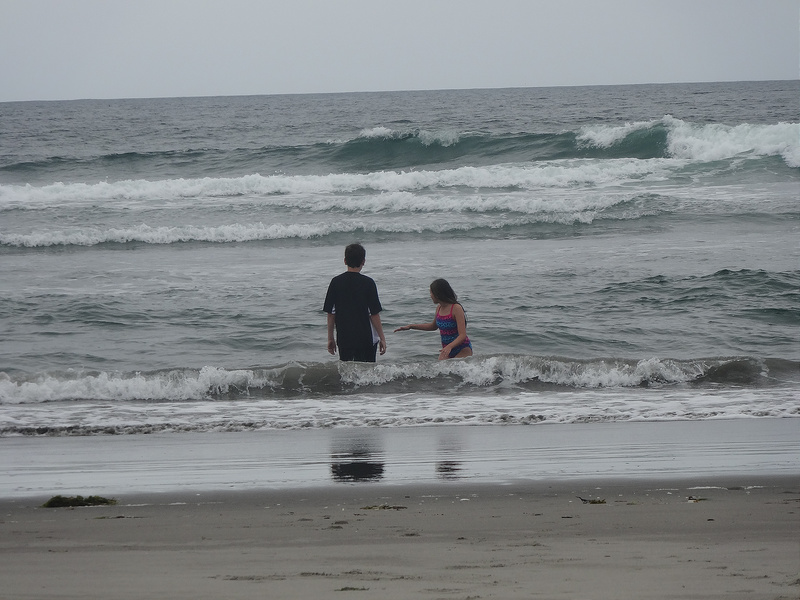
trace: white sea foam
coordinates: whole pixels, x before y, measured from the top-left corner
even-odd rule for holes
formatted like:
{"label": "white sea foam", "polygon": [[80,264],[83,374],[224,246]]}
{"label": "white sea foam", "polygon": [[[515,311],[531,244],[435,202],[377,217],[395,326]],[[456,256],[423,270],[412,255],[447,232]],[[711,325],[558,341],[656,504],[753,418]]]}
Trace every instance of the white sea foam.
{"label": "white sea foam", "polygon": [[587,126],[582,128],[577,138],[580,145],[591,146],[602,148],[609,148],[623,140],[633,132],[650,129],[662,123],[662,120],[653,120],[649,121],[641,121],[614,126],[610,125],[605,125]]}
{"label": "white sea foam", "polygon": [[800,167],[800,124],[783,123],[771,125],[758,125],[742,124],[735,126],[712,124],[701,126],[692,125],[677,119],[668,118],[667,123],[671,126],[668,138],[669,152],[674,157],[694,160],[713,161],[749,154],[756,156],[781,156],[789,167]]}
{"label": "white sea foam", "polygon": [[[310,239],[338,233],[349,233],[357,231],[396,233],[444,232],[486,228],[524,226],[539,223],[556,223],[560,224],[591,223],[600,214],[630,200],[629,195],[620,193],[586,194],[567,191],[556,194],[528,194],[516,192],[491,193],[451,193],[441,191],[420,195],[409,192],[390,192],[352,196],[279,196],[262,200],[270,207],[258,206],[262,201],[250,202],[247,208],[250,214],[270,218],[264,211],[276,207],[303,212],[282,218],[283,222],[265,222],[252,218],[246,223],[235,222],[241,218],[238,212],[221,217],[234,222],[209,225],[178,224],[153,226],[142,222],[133,222],[130,226],[103,228],[92,222],[67,225],[57,222],[32,232],[0,232],[0,245],[23,247],[44,247],[62,245],[91,246],[107,243],[127,243],[168,244],[185,242],[227,243],[287,239]],[[608,214],[608,218],[636,219],[642,210],[637,209],[618,214]],[[425,213],[426,219],[408,218],[408,213]],[[658,206],[648,206],[647,215],[658,211]]]}
{"label": "white sea foam", "polygon": [[67,245],[82,246],[93,246],[106,243],[124,243],[170,244],[186,242],[229,243],[287,239],[310,239],[337,233],[348,233],[360,231],[374,233],[418,233],[429,232],[439,234],[457,231],[466,231],[481,227],[496,229],[504,227],[524,226],[534,223],[556,223],[568,225],[576,223],[591,223],[595,216],[593,211],[567,213],[544,213],[495,221],[477,222],[473,219],[456,222],[451,218],[444,222],[426,221],[409,222],[351,220],[333,221],[323,221],[307,224],[265,224],[260,222],[249,224],[236,224],[202,227],[193,226],[153,227],[144,224],[125,229],[117,228],[102,230],[91,227],[68,231],[60,230],[23,234],[0,234],[0,245],[20,247],[46,247]]}
{"label": "white sea foam", "polygon": [[762,418],[798,418],[793,393],[785,390],[743,390],[731,389],[711,391],[648,389],[594,389],[557,393],[497,391],[487,403],[485,394],[361,394],[321,397],[297,397],[289,401],[276,398],[259,398],[218,402],[183,401],[100,403],[85,400],[66,403],[44,403],[25,406],[25,411],[15,410],[14,406],[0,405],[0,430],[4,435],[29,434],[36,430],[49,434],[146,433],[158,431],[237,431],[255,429],[297,429],[343,427],[392,427],[434,424],[457,424],[468,425],[656,421]]}
{"label": "white sea foam", "polygon": [[445,192],[420,195],[409,192],[387,192],[360,196],[330,196],[317,199],[307,198],[287,199],[282,203],[289,208],[300,208],[309,212],[352,211],[374,213],[407,212],[416,213],[472,213],[509,212],[532,215],[557,214],[571,214],[605,209],[627,201],[630,196],[621,194],[609,194],[605,195],[565,193],[554,195],[537,194],[533,195],[514,192],[486,194],[478,193],[464,193],[452,194]]}
{"label": "white sea foam", "polygon": [[78,373],[63,375],[42,375],[31,381],[15,381],[0,372],[0,404],[19,404],[42,403],[75,399],[112,401],[147,400],[182,400],[208,398],[213,394],[224,394],[233,389],[242,391],[251,388],[261,388],[274,384],[269,378],[259,377],[251,370],[229,370],[207,366],[198,371],[180,370],[146,374],[123,374],[102,372],[89,374]]}
{"label": "white sea foam", "polygon": [[457,131],[451,130],[434,131],[428,130],[421,130],[414,132],[396,130],[383,126],[364,129],[360,131],[358,137],[365,139],[384,139],[388,140],[399,139],[404,139],[413,135],[425,146],[439,145],[445,147],[451,146],[458,143],[461,136]]}
{"label": "white sea foam", "polygon": [[395,133],[392,129],[381,126],[360,130],[359,137],[369,139],[377,138],[378,139],[387,139],[395,137]]}
{"label": "white sea foam", "polygon": [[437,144],[444,147],[448,147],[456,144],[460,141],[461,137],[456,131],[438,131],[436,132],[423,130],[419,132],[420,141],[425,145],[429,146]]}
{"label": "white sea foam", "polygon": [[645,178],[660,181],[668,178],[669,170],[684,164],[665,160],[616,159],[605,161],[577,160],[553,161],[541,164],[468,167],[435,171],[382,171],[365,174],[341,174],[298,176],[271,176],[251,175],[235,178],[180,179],[159,181],[135,180],[89,184],[79,183],[67,184],[59,183],[38,187],[27,185],[0,185],[0,209],[39,209],[66,206],[121,205],[133,210],[140,208],[182,208],[203,199],[223,198],[235,203],[238,199],[268,198],[277,203],[299,203],[310,206],[319,201],[323,207],[331,194],[349,194],[369,192],[388,193],[414,192],[470,188],[502,191],[506,189],[537,190],[544,188],[571,188],[584,185],[594,186],[620,184]]}
{"label": "white sea foam", "polygon": [[487,386],[495,383],[516,384],[535,380],[546,383],[577,388],[635,387],[647,383],[682,383],[696,379],[708,366],[702,362],[679,363],[654,357],[634,363],[619,361],[573,361],[550,358],[534,358],[522,356],[496,356],[479,360],[463,361],[447,361],[432,363],[380,363],[373,368],[365,369],[355,366],[343,365],[340,369],[343,381],[359,386],[378,385],[405,378],[429,379],[446,376],[456,376],[464,383],[477,386]]}
{"label": "white sea foam", "polygon": [[217,367],[130,374],[69,372],[19,380],[0,372],[0,433],[10,434],[36,431],[74,433],[137,433],[155,431],[192,431],[349,426],[396,426],[442,423],[464,424],[673,420],[699,420],[720,418],[799,417],[794,389],[777,387],[744,387],[738,384],[698,387],[688,384],[713,369],[732,364],[724,359],[681,361],[653,358],[636,361],[584,361],[517,355],[502,355],[461,361],[360,364],[352,363],[292,364],[272,369],[229,370]]}
{"label": "white sea foam", "polygon": [[334,232],[349,232],[359,229],[359,224],[355,222],[323,222],[314,224],[234,224],[204,227],[193,226],[153,227],[144,224],[125,229],[115,228],[104,230],[90,227],[71,231],[58,230],[24,234],[0,234],[0,244],[21,247],[42,247],[63,245],[92,246],[105,243],[120,243],[141,242],[151,244],[168,244],[192,241],[196,242],[227,243],[294,238],[305,239],[321,236]]}
{"label": "white sea foam", "polygon": [[[366,366],[358,363],[337,363],[341,383],[359,388],[385,385],[394,382],[416,380],[422,382],[454,377],[463,385],[485,387],[497,384],[510,385],[536,381],[573,388],[618,388],[635,387],[644,384],[673,384],[691,381],[725,360],[679,362],[654,357],[636,362],[624,361],[573,361],[565,359],[514,355],[498,355],[468,361],[418,362],[384,362]],[[35,403],[74,399],[121,401],[141,399],[152,400],[174,400],[205,399],[211,396],[233,392],[247,394],[250,389],[277,388],[293,369],[312,373],[325,367],[312,365],[307,367],[291,365],[267,371],[230,370],[205,365],[201,370],[184,369],[150,373],[86,373],[79,371],[42,375],[30,380],[17,380],[0,371],[0,404]]]}
{"label": "white sea foam", "polygon": [[578,137],[579,143],[600,148],[609,148],[619,143],[633,133],[661,126],[667,129],[668,156],[694,161],[709,162],[743,155],[762,156],[781,156],[789,167],[795,168],[800,167],[800,123],[759,124],[741,124],[734,126],[722,124],[693,124],[668,115],[656,120],[635,122],[617,126],[603,125],[583,127]]}

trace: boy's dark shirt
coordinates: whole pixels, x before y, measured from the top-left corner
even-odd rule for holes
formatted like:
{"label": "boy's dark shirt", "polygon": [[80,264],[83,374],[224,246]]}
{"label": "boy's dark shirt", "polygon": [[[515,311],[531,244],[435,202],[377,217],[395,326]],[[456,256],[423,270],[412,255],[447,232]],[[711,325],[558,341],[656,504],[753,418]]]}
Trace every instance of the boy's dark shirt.
{"label": "boy's dark shirt", "polygon": [[349,349],[370,348],[374,345],[370,316],[378,314],[382,310],[375,282],[370,278],[360,273],[348,271],[333,278],[330,283],[326,296],[323,310],[328,313],[333,313],[335,317],[337,345]]}

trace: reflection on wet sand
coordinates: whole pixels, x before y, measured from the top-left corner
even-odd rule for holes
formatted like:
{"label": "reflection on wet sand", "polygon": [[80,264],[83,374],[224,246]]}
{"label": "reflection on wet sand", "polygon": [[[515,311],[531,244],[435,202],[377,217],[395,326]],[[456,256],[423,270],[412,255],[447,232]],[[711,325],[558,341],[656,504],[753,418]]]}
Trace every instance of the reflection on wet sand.
{"label": "reflection on wet sand", "polygon": [[435,467],[437,476],[442,479],[449,480],[455,480],[461,478],[460,472],[462,469],[461,463],[457,461],[446,460],[437,462]]}
{"label": "reflection on wet sand", "polygon": [[331,465],[332,476],[335,481],[345,482],[358,481],[380,480],[383,476],[384,470],[384,463],[379,463],[354,460],[350,462],[333,462]]}
{"label": "reflection on wet sand", "polygon": [[435,464],[435,472],[437,477],[444,480],[457,480],[463,477],[462,471],[463,467],[462,460],[457,460],[463,456],[462,440],[451,432],[443,432],[439,437],[437,443],[437,460]]}
{"label": "reflection on wet sand", "polygon": [[[354,435],[353,430],[334,434],[331,446],[331,475],[334,482],[365,482],[382,480],[385,476],[386,464],[384,458],[385,450],[381,444],[382,437],[370,432],[359,432]],[[437,478],[450,481],[462,479],[467,476],[462,458],[463,453],[462,440],[456,435],[446,433],[437,440],[436,460],[429,462],[424,460],[416,464],[422,467],[426,461],[429,469],[432,468]],[[403,469],[403,465],[398,463],[397,468]]]}
{"label": "reflection on wet sand", "polygon": [[382,480],[384,474],[385,464],[380,460],[382,452],[371,438],[367,436],[354,438],[348,436],[338,440],[334,437],[331,455],[331,472],[333,480],[339,482],[357,482]]}

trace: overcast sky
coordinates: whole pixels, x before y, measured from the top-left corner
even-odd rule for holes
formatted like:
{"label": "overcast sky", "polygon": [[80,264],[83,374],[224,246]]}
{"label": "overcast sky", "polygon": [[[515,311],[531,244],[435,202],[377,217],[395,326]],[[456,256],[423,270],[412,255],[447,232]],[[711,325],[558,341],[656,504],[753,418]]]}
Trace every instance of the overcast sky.
{"label": "overcast sky", "polygon": [[800,57],[800,0],[0,0],[0,101],[93,98],[154,97],[469,88],[523,87],[675,82],[798,79]]}

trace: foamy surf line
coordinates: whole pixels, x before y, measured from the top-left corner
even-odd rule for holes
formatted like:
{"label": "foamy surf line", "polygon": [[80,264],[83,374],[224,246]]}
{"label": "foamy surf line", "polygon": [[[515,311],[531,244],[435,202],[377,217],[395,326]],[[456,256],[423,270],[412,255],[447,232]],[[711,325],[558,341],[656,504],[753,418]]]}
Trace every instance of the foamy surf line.
{"label": "foamy surf line", "polygon": [[742,391],[643,393],[598,390],[552,393],[526,392],[507,396],[494,395],[489,407],[484,394],[444,396],[431,394],[357,395],[324,398],[262,399],[249,401],[175,402],[126,402],[115,405],[81,402],[4,407],[0,415],[0,437],[34,437],[148,435],[159,433],[191,433],[299,430],[405,428],[423,425],[530,425],[720,420],[725,419],[757,420],[767,418],[787,418],[800,421],[794,392],[790,390]]}
{"label": "foamy surf line", "polygon": [[619,389],[693,383],[712,383],[740,389],[743,384],[759,387],[796,384],[797,361],[751,357],[717,357],[683,360],[654,357],[643,359],[572,359],[564,357],[507,354],[476,357],[467,361],[432,362],[428,361],[388,362],[370,365],[344,362],[308,363],[294,362],[267,368],[229,369],[208,365],[198,369],[169,369],[147,372],[88,371],[83,369],[72,369],[34,374],[0,372],[0,405],[35,404],[46,402],[93,400],[113,402],[128,401],[173,401],[231,399],[256,399],[273,392],[285,396],[336,395],[368,389],[395,393],[440,391],[456,386],[458,395],[462,395],[469,387],[487,389],[495,385],[543,385],[577,389]]}
{"label": "foamy surf line", "polygon": [[[106,206],[120,205],[132,211],[156,201],[159,208],[164,208],[163,201],[170,201],[168,208],[178,209],[193,205],[199,197],[212,206],[214,198],[227,204],[247,203],[258,197],[265,204],[327,211],[330,201],[325,195],[364,193],[403,193],[460,188],[503,190],[510,188],[533,190],[544,188],[570,188],[578,185],[621,184],[648,177],[661,182],[674,170],[684,167],[687,161],[664,159],[642,160],[623,158],[600,162],[578,159],[550,161],[546,163],[493,165],[481,167],[465,166],[452,169],[408,171],[378,171],[366,174],[350,173],[337,173],[326,175],[268,175],[253,174],[235,178],[217,178],[158,180],[129,180],[114,182],[82,183],[55,183],[39,187],[28,185],[0,185],[0,209],[32,210],[68,206],[72,207],[89,206],[101,201]],[[359,209],[359,203],[350,199],[344,206]]]}
{"label": "foamy surf line", "polygon": [[762,419],[747,421],[577,424],[540,427],[508,426],[478,427],[435,426],[392,429],[345,429],[109,437],[11,438],[4,440],[4,461],[0,471],[0,493],[7,498],[60,495],[100,495],[226,490],[291,489],[371,482],[393,485],[464,483],[516,483],[528,481],[591,479],[673,479],[709,476],[787,476],[800,474],[800,419]]}
{"label": "foamy surf line", "polygon": [[548,213],[503,220],[499,222],[469,222],[426,225],[400,223],[390,219],[381,219],[373,222],[362,220],[316,222],[307,224],[266,224],[262,222],[250,224],[233,224],[203,227],[191,226],[160,226],[154,227],[144,224],[128,228],[116,228],[101,230],[92,227],[78,228],[72,231],[57,230],[25,234],[0,234],[0,247],[35,248],[58,246],[96,246],[104,244],[120,244],[139,243],[157,245],[166,245],[192,242],[222,244],[279,240],[299,240],[320,239],[328,236],[347,233],[378,234],[382,235],[425,233],[439,234],[464,232],[479,229],[501,230],[505,228],[541,224],[558,224],[591,223],[595,217],[594,211],[583,212],[578,211],[573,213]]}

